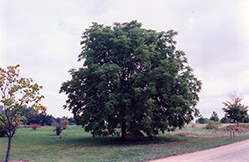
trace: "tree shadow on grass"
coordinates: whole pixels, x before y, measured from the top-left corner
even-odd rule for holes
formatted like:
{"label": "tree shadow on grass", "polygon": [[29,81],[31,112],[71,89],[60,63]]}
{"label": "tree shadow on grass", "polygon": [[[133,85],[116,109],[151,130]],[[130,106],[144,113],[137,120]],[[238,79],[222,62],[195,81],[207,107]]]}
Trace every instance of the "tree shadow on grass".
{"label": "tree shadow on grass", "polygon": [[163,144],[179,142],[179,143],[188,140],[188,137],[183,137],[170,135],[167,135],[163,136],[155,136],[153,140],[149,137],[143,137],[136,141],[125,141],[123,140],[119,137],[89,137],[91,136],[87,137],[75,138],[71,140],[70,139],[70,143],[77,143],[80,147],[80,145],[99,146],[131,146],[140,145],[159,144]]}

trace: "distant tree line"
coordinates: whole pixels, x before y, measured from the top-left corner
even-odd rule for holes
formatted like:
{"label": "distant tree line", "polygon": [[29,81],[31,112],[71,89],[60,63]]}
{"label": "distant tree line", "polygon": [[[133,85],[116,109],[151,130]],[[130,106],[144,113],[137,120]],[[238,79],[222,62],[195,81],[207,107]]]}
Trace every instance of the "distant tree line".
{"label": "distant tree line", "polygon": [[207,121],[211,121],[223,123],[237,123],[238,126],[240,122],[241,123],[249,123],[249,116],[247,112],[249,107],[241,104],[242,98],[240,97],[233,96],[230,101],[223,102],[223,103],[225,106],[225,107],[221,109],[223,110],[225,114],[224,117],[219,120],[218,114],[214,111],[212,113],[210,118],[205,118],[201,115],[196,121],[196,123],[205,124],[209,122]]}
{"label": "distant tree line", "polygon": [[[212,115],[210,118],[206,118],[201,115],[195,122],[197,123],[204,124],[208,123],[209,120],[218,122],[223,123],[237,123],[233,120],[228,118],[227,115],[226,115],[220,119],[218,120],[214,120],[212,117]],[[241,122],[244,123],[249,123],[249,115],[247,115],[247,117]]]}
{"label": "distant tree line", "polygon": [[[22,109],[20,113],[21,113],[20,115],[25,117],[27,119],[23,119],[21,122],[21,124],[25,125],[29,125],[36,124],[43,126],[49,126],[53,125],[56,121],[67,120],[69,121],[69,125],[73,125],[77,123],[75,121],[71,116],[70,118],[66,117],[65,116],[60,118],[58,116],[57,118],[51,115],[49,115],[47,114],[34,112],[32,108],[28,108],[26,109]],[[4,106],[0,105],[0,112],[3,112],[3,107]]]}

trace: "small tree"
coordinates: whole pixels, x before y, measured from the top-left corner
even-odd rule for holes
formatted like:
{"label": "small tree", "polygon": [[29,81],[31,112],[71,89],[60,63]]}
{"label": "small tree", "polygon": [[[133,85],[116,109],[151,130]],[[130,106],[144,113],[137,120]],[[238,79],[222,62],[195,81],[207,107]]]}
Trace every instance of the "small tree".
{"label": "small tree", "polygon": [[6,132],[8,139],[8,145],[5,162],[8,162],[11,148],[12,139],[17,129],[17,127],[21,120],[25,119],[20,113],[21,109],[26,109],[29,105],[35,110],[40,110],[45,113],[46,108],[39,103],[43,96],[39,94],[39,91],[42,87],[37,84],[33,84],[33,80],[30,78],[23,78],[19,76],[19,65],[15,66],[8,66],[6,70],[0,67],[0,104],[3,105],[3,112],[0,112],[0,120],[2,124],[0,124],[1,129],[2,129]]}
{"label": "small tree", "polygon": [[52,130],[56,132],[56,136],[57,134],[59,136],[63,130],[67,129],[67,127],[69,123],[69,122],[70,121],[66,120],[57,119],[54,123],[53,125],[55,126],[55,130]]}
{"label": "small tree", "polygon": [[222,103],[225,105],[225,108],[222,108],[223,112],[224,111],[228,118],[237,123],[237,127],[239,126],[239,122],[243,122],[244,120],[247,116],[247,113],[248,109],[247,111],[248,106],[245,106],[241,104],[242,98],[238,97],[235,97],[237,96],[231,98],[231,101],[227,101]]}
{"label": "small tree", "polygon": [[215,122],[218,122],[219,120],[218,114],[214,111],[212,112],[214,113],[212,113],[210,118],[208,119],[213,121]]}

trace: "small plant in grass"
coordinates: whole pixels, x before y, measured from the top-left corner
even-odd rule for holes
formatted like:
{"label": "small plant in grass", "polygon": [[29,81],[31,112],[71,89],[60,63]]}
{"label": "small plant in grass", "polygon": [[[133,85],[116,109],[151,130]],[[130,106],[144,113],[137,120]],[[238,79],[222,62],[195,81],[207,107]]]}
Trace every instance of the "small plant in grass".
{"label": "small plant in grass", "polygon": [[210,120],[209,119],[208,124],[203,128],[208,129],[213,129],[218,130],[220,126],[220,122],[217,122]]}
{"label": "small plant in grass", "polygon": [[59,136],[63,130],[67,129],[67,127],[69,123],[69,121],[67,120],[58,120],[53,123],[53,124],[55,128],[55,130],[52,130],[56,132],[56,136],[57,134]]}
{"label": "small plant in grass", "polygon": [[38,130],[36,129],[41,127],[41,126],[37,124],[33,124],[30,126],[34,131]]}

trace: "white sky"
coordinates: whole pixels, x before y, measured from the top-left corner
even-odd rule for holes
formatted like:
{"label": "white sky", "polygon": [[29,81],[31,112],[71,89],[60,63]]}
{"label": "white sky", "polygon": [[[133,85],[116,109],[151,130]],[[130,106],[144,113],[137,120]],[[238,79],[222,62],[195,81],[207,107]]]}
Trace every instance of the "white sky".
{"label": "white sky", "polygon": [[176,38],[178,48],[183,50],[187,55],[190,65],[194,70],[195,75],[203,82],[203,86],[198,107],[201,113],[206,117],[210,117],[212,111],[218,112],[220,118],[223,117],[222,106],[222,102],[228,99],[231,94],[235,92],[244,98],[244,104],[249,105],[249,0],[190,0],[186,1],[182,0],[105,0],[24,0],[0,0],[0,66],[6,68],[6,66],[20,64],[22,74],[27,77],[32,77],[36,82],[44,87],[42,93],[46,96],[42,103],[48,107],[48,113],[57,116],[71,116],[71,113],[62,109],[66,96],[58,93],[62,82],[71,78],[67,71],[72,68],[81,66],[83,62],[77,62],[78,56],[81,50],[80,42],[81,38],[81,33],[90,26],[92,22],[96,22],[107,25],[111,25],[115,22],[128,22],[132,20],[137,20],[142,23],[144,28],[154,29],[158,31],[166,31],[172,28],[180,33]]}

